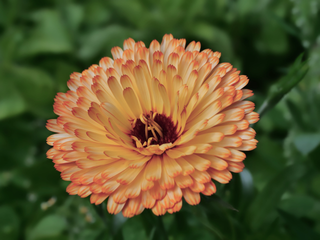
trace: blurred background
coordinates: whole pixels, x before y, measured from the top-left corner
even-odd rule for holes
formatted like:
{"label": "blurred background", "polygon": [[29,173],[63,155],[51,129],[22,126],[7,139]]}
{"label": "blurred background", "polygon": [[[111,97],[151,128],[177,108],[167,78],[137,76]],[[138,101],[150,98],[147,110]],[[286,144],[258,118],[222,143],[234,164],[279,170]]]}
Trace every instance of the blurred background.
{"label": "blurred background", "polygon": [[[63,0],[0,0],[0,240],[26,239],[31,240],[41,240],[142,239],[250,239],[286,240],[290,239],[307,240],[320,239],[320,64],[320,0],[214,0],[185,1],[181,0],[111,0],[107,1],[93,0],[89,1]],[[240,174],[234,174],[231,183],[226,185],[217,184],[218,190],[214,197],[202,198],[200,206],[192,207],[185,204],[180,212],[173,215],[167,214],[162,217],[163,224],[145,210],[143,214],[130,219],[106,214],[107,228],[88,199],[68,195],[65,190],[68,183],[61,180],[51,161],[46,158],[46,138],[51,134],[45,127],[46,119],[55,118],[52,107],[55,94],[60,91],[66,92],[69,75],[73,72],[79,72],[98,62],[100,58],[111,55],[110,51],[113,46],[122,46],[123,40],[130,38],[143,41],[148,45],[154,39],[160,41],[165,33],[172,33],[175,38],[187,38],[187,43],[193,40],[201,41],[202,49],[208,48],[222,53],[222,62],[229,62],[250,78],[248,88],[254,90],[255,96],[251,98],[259,108],[281,79],[287,82],[289,72],[296,58],[302,53],[310,69],[304,79],[289,92],[276,106],[266,113],[256,125],[258,148],[247,154],[245,170]]]}

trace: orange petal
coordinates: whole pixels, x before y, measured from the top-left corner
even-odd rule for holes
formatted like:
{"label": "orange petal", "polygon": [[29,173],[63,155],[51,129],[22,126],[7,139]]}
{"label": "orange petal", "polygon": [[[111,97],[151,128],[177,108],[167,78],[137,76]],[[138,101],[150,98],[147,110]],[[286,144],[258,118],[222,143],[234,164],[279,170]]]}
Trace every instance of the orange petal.
{"label": "orange petal", "polygon": [[201,193],[207,196],[210,196],[216,192],[216,188],[215,184],[211,181],[209,182],[204,184],[205,188]]}
{"label": "orange petal", "polygon": [[[193,178],[200,183],[206,183],[210,181],[211,179],[211,178],[208,172],[206,171],[201,172],[197,170],[194,171],[194,172],[190,174],[192,177]],[[208,170],[211,169],[210,167]]]}
{"label": "orange petal", "polygon": [[210,167],[211,167],[218,170],[223,170],[227,168],[228,167],[228,163],[222,159],[211,155],[204,154],[200,156],[210,161]]}
{"label": "orange petal", "polygon": [[155,205],[152,209],[152,211],[156,216],[160,216],[165,214],[166,213],[166,209],[162,207],[159,201],[157,201]]}
{"label": "orange petal", "polygon": [[92,204],[98,205],[100,204],[110,195],[106,194],[103,194],[104,193],[100,194],[92,194],[90,198],[91,205]]}
{"label": "orange petal", "polygon": [[174,178],[182,173],[182,169],[178,163],[173,159],[166,154],[164,154],[163,157],[163,167],[165,171],[166,171],[169,176],[170,177]]}
{"label": "orange petal", "polygon": [[125,202],[120,204],[119,204],[115,202],[114,203],[113,197],[112,195],[108,198],[107,209],[110,214],[116,214],[120,213],[124,206],[125,206]]}
{"label": "orange petal", "polygon": [[163,199],[158,201],[161,206],[161,207],[166,209],[171,208],[175,205],[175,201],[171,201],[173,200],[169,198],[168,193]]}
{"label": "orange petal", "polygon": [[146,167],[146,179],[149,181],[158,181],[161,177],[161,173],[162,169],[161,164],[161,160],[160,156],[155,155],[148,163]]}
{"label": "orange petal", "polygon": [[166,167],[164,163],[164,161],[162,161],[162,167],[163,171],[161,173],[161,177],[159,181],[160,187],[163,189],[172,189],[170,188],[174,187],[175,183],[174,178],[170,177],[167,172]]}
{"label": "orange petal", "polygon": [[189,188],[194,192],[199,193],[205,190],[205,185],[194,180],[193,183]]}
{"label": "orange petal", "polygon": [[243,162],[233,162],[229,161],[228,164],[228,170],[232,172],[238,173],[242,171],[245,166]]}
{"label": "orange petal", "polygon": [[119,203],[119,204],[124,203],[126,202],[128,198],[125,195],[126,190],[127,192],[128,186],[122,185],[120,185],[114,192],[112,195],[114,202]]}
{"label": "orange petal", "polygon": [[184,188],[186,189],[182,189],[183,196],[188,204],[192,205],[196,205],[200,203],[200,194],[198,193],[196,193],[192,191],[188,188]]}
{"label": "orange petal", "polygon": [[142,204],[141,203],[141,198],[139,195],[138,197],[130,199],[127,201],[122,211],[123,216],[126,217],[132,217],[139,214],[143,211],[144,208]]}
{"label": "orange petal", "polygon": [[156,202],[156,201],[151,195],[149,191],[144,191],[143,193],[142,191],[141,198],[141,202],[144,207],[148,209],[149,209],[153,208]]}
{"label": "orange petal", "polygon": [[229,148],[229,150],[231,153],[232,154],[228,157],[224,159],[231,161],[236,162],[238,162],[243,161],[246,157],[245,153],[242,152],[232,148]]}
{"label": "orange petal", "polygon": [[245,119],[251,124],[256,123],[259,119],[259,114],[255,112],[251,112],[251,113],[245,115]]}
{"label": "orange petal", "polygon": [[167,191],[161,188],[158,182],[154,182],[154,185],[149,191],[150,194],[154,199],[159,200],[163,199],[165,196]]}
{"label": "orange petal", "polygon": [[193,181],[191,177],[187,175],[187,176],[180,175],[178,176],[174,179],[176,183],[179,188],[186,188],[192,185],[193,183]]}
{"label": "orange petal", "polygon": [[220,142],[213,143],[214,146],[225,147],[238,147],[242,145],[242,139],[240,137],[234,136],[228,136],[224,137]]}
{"label": "orange petal", "polygon": [[81,186],[79,189],[77,194],[82,198],[84,198],[88,196],[93,192],[90,191],[90,187],[88,186]]}
{"label": "orange petal", "polygon": [[82,185],[78,185],[72,182],[68,185],[68,186],[66,190],[70,195],[75,195],[77,194],[79,189],[81,186]]}
{"label": "orange petal", "polygon": [[217,146],[216,146],[212,145],[214,146],[205,154],[216,156],[222,158],[228,158],[231,154],[231,150],[229,149]]}
{"label": "orange petal", "polygon": [[210,167],[211,163],[210,161],[196,154],[192,154],[194,155],[184,156],[184,159],[190,163],[194,168],[200,171],[204,171],[208,169]]}
{"label": "orange petal", "polygon": [[173,208],[169,209],[167,209],[168,213],[172,214],[173,213],[180,211],[182,207],[182,201],[180,201],[176,203]]}
{"label": "orange petal", "polygon": [[139,196],[141,191],[141,184],[144,178],[144,172],[140,172],[139,174],[132,183],[128,187],[125,193],[125,196],[128,198],[135,198]]}
{"label": "orange petal", "polygon": [[194,168],[192,164],[191,164],[182,157],[177,159],[176,160],[176,161],[180,166],[182,169],[182,175],[185,176],[191,174],[194,170]]}
{"label": "orange petal", "polygon": [[116,177],[116,181],[123,185],[127,185],[133,182],[141,171],[144,169],[144,165],[139,168],[135,169],[136,168],[128,168],[126,169],[118,175]]}
{"label": "orange petal", "polygon": [[234,135],[246,140],[249,140],[254,138],[256,134],[256,131],[252,128],[248,128],[248,129],[240,131],[237,131]]}
{"label": "orange petal", "polygon": [[105,194],[110,194],[114,192],[120,185],[120,183],[119,183],[114,180],[108,180],[107,182],[103,183],[102,188],[102,192],[107,193]]}
{"label": "orange petal", "polygon": [[207,170],[211,177],[215,180],[219,182],[224,184],[229,182],[232,178],[232,175],[228,170],[224,169],[226,170],[221,170],[221,171],[211,168],[210,168]]}

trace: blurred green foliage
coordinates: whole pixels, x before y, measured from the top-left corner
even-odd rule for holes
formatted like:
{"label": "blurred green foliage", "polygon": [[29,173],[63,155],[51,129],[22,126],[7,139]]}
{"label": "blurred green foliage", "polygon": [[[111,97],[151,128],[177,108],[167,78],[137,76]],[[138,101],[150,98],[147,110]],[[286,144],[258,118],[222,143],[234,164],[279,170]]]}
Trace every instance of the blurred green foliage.
{"label": "blurred green foliage", "polygon": [[[0,0],[0,240],[26,239],[31,240],[58,240],[124,239],[230,239],[305,240],[320,239],[320,80],[320,2],[316,0],[237,0],[200,0],[196,1],[170,0],[113,0],[107,1],[93,0],[89,1],[79,0]],[[252,99],[258,107],[271,98],[272,105],[255,127],[259,143],[257,149],[247,154],[246,167],[242,173],[235,174],[230,184],[224,185],[217,184],[218,192],[214,197],[203,197],[199,206],[192,207],[185,204],[180,212],[173,215],[168,214],[159,219],[147,211],[131,219],[124,219],[121,215],[113,216],[106,214],[104,205],[95,210],[88,200],[68,195],[65,191],[67,184],[61,180],[59,174],[44,154],[49,148],[44,141],[50,133],[45,128],[46,119],[55,117],[52,110],[53,99],[56,92],[68,90],[66,84],[71,72],[81,71],[105,56],[110,56],[112,46],[121,46],[124,39],[131,37],[149,44],[154,39],[160,40],[165,33],[171,33],[177,38],[201,41],[203,47],[222,52],[222,61],[231,62],[251,79],[248,87],[256,93]],[[304,63],[300,64],[301,60],[294,61],[304,51]],[[98,215],[104,215],[106,226]],[[302,78],[299,84],[286,94]]]}

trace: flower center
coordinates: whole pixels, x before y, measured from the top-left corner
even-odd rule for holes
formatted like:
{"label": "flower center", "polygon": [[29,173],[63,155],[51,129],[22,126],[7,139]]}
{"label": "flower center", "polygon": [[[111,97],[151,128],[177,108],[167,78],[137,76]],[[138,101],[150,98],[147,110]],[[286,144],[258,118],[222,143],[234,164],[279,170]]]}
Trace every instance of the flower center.
{"label": "flower center", "polygon": [[137,145],[137,141],[138,139],[144,148],[150,145],[157,144],[161,145],[161,144],[173,142],[178,138],[176,130],[177,126],[175,126],[170,118],[162,114],[152,113],[145,115],[141,115],[140,118],[135,120],[133,130],[131,131],[131,135]]}

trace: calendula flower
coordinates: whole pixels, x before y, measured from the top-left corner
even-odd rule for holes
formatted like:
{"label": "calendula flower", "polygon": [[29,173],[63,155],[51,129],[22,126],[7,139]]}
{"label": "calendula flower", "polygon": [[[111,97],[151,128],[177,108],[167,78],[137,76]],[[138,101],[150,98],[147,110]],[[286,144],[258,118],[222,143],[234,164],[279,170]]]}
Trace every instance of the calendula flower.
{"label": "calendula flower", "polygon": [[231,172],[241,172],[244,167],[243,161],[246,156],[243,152],[256,148],[255,131],[248,125],[258,121],[259,115],[254,112],[254,103],[243,100],[253,95],[252,90],[242,89],[250,81],[229,63],[219,63],[220,53],[207,49],[200,52],[200,42],[191,42],[185,49],[186,39],[174,39],[171,34],[164,36],[161,45],[155,39],[147,49],[143,42],[136,42],[130,38],[124,41],[123,48],[115,47],[111,50],[113,58],[104,57],[99,63],[80,73],[72,73],[67,84],[70,90],[66,93],[58,93],[55,99],[54,112],[60,117],[48,120],[47,128],[56,133],[47,138],[48,144],[53,146],[47,153],[48,158],[52,159],[63,180],[72,181],[66,189],[69,194],[84,197],[90,196],[91,203],[100,204],[107,200],[107,210],[112,214],[122,213],[125,217],[131,217],[141,213],[145,208],[151,209],[156,216],[179,211],[182,206],[182,196],[191,206],[200,203],[200,194],[211,195],[217,191],[212,179],[221,183],[228,183],[232,177]]}

